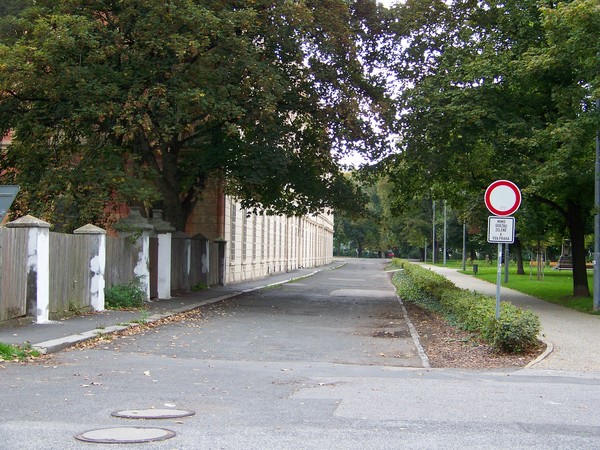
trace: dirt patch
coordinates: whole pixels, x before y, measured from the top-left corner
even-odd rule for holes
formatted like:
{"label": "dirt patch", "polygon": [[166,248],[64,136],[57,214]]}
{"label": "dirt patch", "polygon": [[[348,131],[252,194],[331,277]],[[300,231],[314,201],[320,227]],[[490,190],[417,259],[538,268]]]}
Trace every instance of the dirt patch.
{"label": "dirt patch", "polygon": [[499,353],[470,333],[463,331],[451,326],[439,315],[423,309],[411,302],[404,302],[410,319],[417,330],[423,347],[429,359],[431,366],[437,368],[460,368],[479,369],[523,367],[536,358],[544,351],[545,345],[541,343],[535,347],[518,354]]}

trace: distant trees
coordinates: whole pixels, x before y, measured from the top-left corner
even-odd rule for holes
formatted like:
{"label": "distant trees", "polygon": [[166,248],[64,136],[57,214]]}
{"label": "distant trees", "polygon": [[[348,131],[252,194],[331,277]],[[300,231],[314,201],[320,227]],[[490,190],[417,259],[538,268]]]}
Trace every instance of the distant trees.
{"label": "distant trees", "polygon": [[[433,214],[432,210],[433,200],[425,196],[399,208],[396,202],[392,184],[385,177],[369,183],[361,182],[359,174],[355,173],[353,179],[367,196],[366,211],[359,215],[342,213],[336,215],[334,240],[336,244],[336,250],[341,254],[341,250],[350,250],[350,256],[364,256],[365,252],[371,255],[383,255],[392,249],[398,257],[424,259],[427,246],[430,259],[435,246],[437,258],[443,258],[443,231],[444,221],[442,201],[436,201],[438,208],[436,216],[437,235],[434,242],[432,231]],[[455,212],[448,208],[447,215],[447,250],[449,255],[456,252],[462,245],[462,226]]]}

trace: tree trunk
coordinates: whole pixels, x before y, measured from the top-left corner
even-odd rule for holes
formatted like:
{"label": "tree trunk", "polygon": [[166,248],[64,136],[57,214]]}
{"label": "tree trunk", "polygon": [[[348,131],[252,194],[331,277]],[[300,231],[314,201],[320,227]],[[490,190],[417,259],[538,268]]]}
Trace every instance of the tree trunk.
{"label": "tree trunk", "polygon": [[586,265],[585,239],[585,225],[583,209],[581,205],[569,200],[567,206],[568,215],[567,220],[567,226],[569,231],[572,248],[573,276],[573,297],[590,297]]}
{"label": "tree trunk", "polygon": [[358,258],[362,258],[363,250],[363,246],[361,241],[357,241],[357,254]]}
{"label": "tree trunk", "polygon": [[524,267],[523,265],[522,246],[520,240],[517,238],[515,238],[514,247],[517,264],[517,275],[525,275]]}
{"label": "tree trunk", "polygon": [[471,260],[471,261],[475,261],[477,258],[476,252],[474,247],[471,247],[469,251],[469,256]]}
{"label": "tree trunk", "polygon": [[165,217],[173,227],[175,227],[177,231],[185,231],[185,227],[187,219],[187,215],[181,204],[178,193],[171,190],[161,192],[163,199],[162,205]]}
{"label": "tree trunk", "polygon": [[537,242],[536,263],[536,278],[538,281],[543,279],[543,272],[545,261],[541,256],[541,243],[539,239]]}

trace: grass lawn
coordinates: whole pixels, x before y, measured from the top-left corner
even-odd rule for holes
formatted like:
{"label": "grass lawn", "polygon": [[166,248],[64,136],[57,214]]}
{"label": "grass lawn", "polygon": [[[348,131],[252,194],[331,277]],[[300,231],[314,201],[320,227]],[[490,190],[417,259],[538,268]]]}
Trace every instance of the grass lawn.
{"label": "grass lawn", "polygon": [[[516,275],[516,264],[512,263],[509,268],[509,278],[508,283],[504,283],[504,266],[502,270],[502,285],[547,301],[565,306],[582,312],[593,313],[593,298],[578,298],[572,297],[573,284],[571,270],[564,270],[560,271],[549,268],[545,268],[542,280],[538,280],[535,266],[529,274],[529,266],[525,267],[526,275]],[[495,284],[497,277],[497,267],[495,262],[491,265],[479,264],[476,277]],[[462,269],[462,261],[447,261],[446,267]],[[588,283],[591,291],[593,288],[593,272],[588,270]],[[464,273],[473,275],[473,268],[468,266]],[[600,314],[599,311],[593,314]],[[436,265],[444,265],[436,263]]]}

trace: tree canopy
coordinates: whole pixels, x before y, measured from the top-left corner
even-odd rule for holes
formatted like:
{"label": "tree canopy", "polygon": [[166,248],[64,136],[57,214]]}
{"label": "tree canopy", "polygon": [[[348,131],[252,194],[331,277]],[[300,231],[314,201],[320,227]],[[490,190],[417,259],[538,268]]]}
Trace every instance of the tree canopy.
{"label": "tree canopy", "polygon": [[373,155],[383,151],[386,144],[386,127],[395,112],[385,93],[385,79],[378,73],[378,37],[381,31],[380,11],[374,1],[327,1],[149,0],[40,0],[7,3],[0,25],[0,131],[14,130],[14,143],[2,159],[3,177],[23,186],[21,198],[28,210],[52,221],[74,225],[102,219],[107,202],[125,202],[162,206],[168,218],[180,229],[211,178],[225,180],[228,191],[238,197],[246,207],[288,214],[301,214],[329,207],[348,207],[361,198],[346,181],[336,161],[351,150]]}

